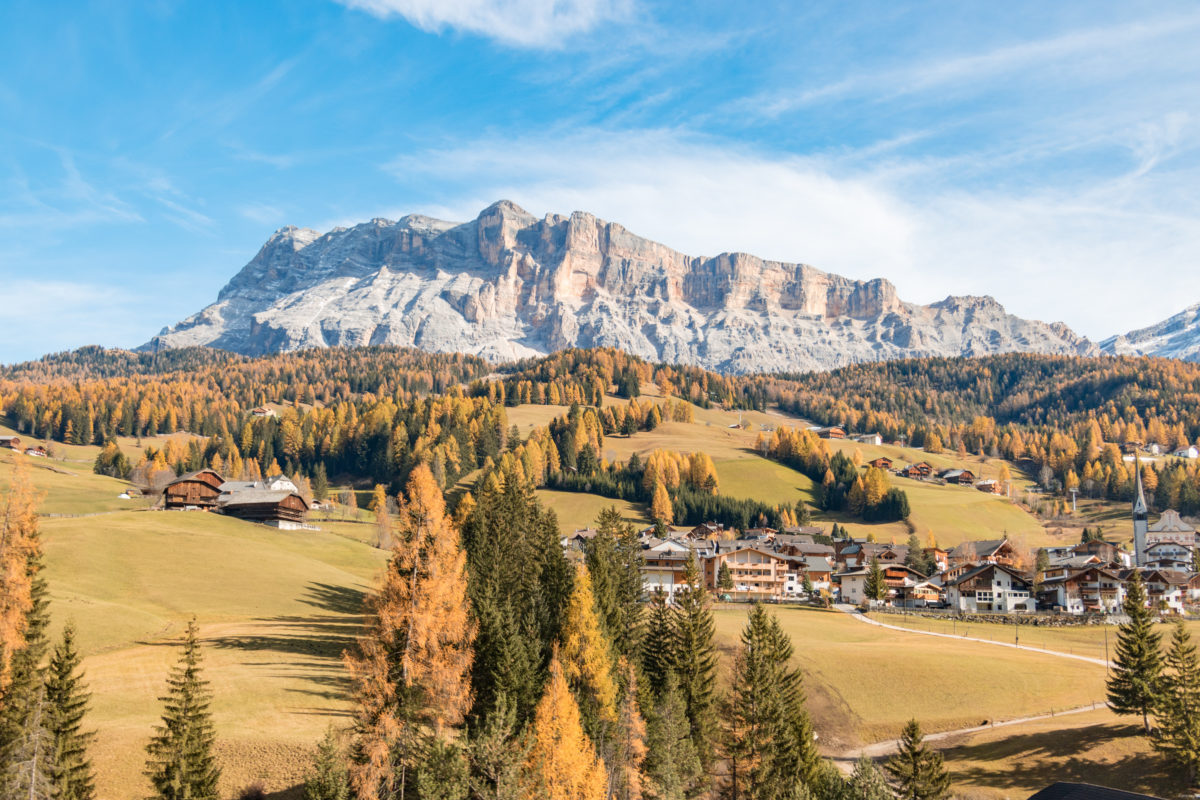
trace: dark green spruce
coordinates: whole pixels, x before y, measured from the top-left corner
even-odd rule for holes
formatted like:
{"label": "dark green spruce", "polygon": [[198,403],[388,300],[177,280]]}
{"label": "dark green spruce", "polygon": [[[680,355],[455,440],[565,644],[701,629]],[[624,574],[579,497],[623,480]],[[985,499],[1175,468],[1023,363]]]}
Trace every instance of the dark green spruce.
{"label": "dark green spruce", "polygon": [[95,734],[83,728],[90,697],[83,683],[81,671],[81,659],[75,644],[75,631],[73,625],[69,624],[64,629],[61,641],[57,644],[51,657],[46,677],[46,697],[50,713],[48,726],[54,741],[54,765],[51,771],[57,800],[90,800],[94,795],[94,776],[87,750],[95,738]]}
{"label": "dark green spruce", "polygon": [[1154,615],[1146,606],[1146,592],[1139,573],[1135,572],[1128,584],[1123,610],[1129,620],[1118,628],[1116,649],[1111,674],[1107,682],[1107,698],[1109,707],[1119,715],[1141,715],[1145,732],[1149,734],[1151,730],[1150,717],[1157,701],[1162,670],[1161,635],[1154,630]]}
{"label": "dark green spruce", "polygon": [[148,757],[145,773],[154,789],[150,800],[218,800],[217,786],[220,774],[213,752],[215,737],[210,711],[211,693],[201,673],[201,655],[195,619],[188,623],[182,655],[168,678],[168,693],[159,700],[164,704],[162,722],[147,748]]}

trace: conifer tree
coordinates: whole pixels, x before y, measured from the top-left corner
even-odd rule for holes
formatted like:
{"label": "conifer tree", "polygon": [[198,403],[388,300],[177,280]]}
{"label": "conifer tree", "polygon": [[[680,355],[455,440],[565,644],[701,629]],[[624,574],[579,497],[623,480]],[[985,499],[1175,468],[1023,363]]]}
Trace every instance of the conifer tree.
{"label": "conifer tree", "polygon": [[1157,724],[1152,741],[1154,747],[1185,769],[1189,787],[1194,785],[1200,760],[1200,657],[1190,635],[1181,621],[1176,621],[1170,646],[1164,660],[1164,672],[1155,711]]}
{"label": "conifer tree", "polygon": [[556,653],[551,660],[545,693],[539,702],[527,733],[527,753],[521,779],[523,796],[549,800],[601,800],[606,797],[608,789],[604,764],[583,730],[578,707],[568,686]]}
{"label": "conifer tree", "polygon": [[56,791],[57,800],[90,800],[94,794],[94,779],[88,749],[96,734],[83,730],[83,722],[90,698],[83,685],[80,670],[80,657],[74,643],[74,627],[69,623],[63,630],[61,642],[56,646],[50,660],[46,678],[46,699],[49,710],[48,725],[54,744],[54,765],[51,772]]}
{"label": "conifer tree", "polygon": [[14,797],[43,796],[42,792],[52,792],[53,740],[49,727],[51,717],[45,694],[45,670],[43,663],[49,644],[45,635],[49,623],[47,586],[41,575],[42,557],[36,514],[37,498],[21,465],[14,470],[0,535],[4,550],[0,558],[0,613],[4,630],[0,638],[0,650],[7,654],[6,671],[0,684],[0,788]]}
{"label": "conifer tree", "polygon": [[812,782],[819,762],[806,712],[799,673],[788,666],[793,652],[790,641],[773,616],[756,603],[751,610],[735,660],[726,734],[726,752],[728,756],[732,794],[750,800],[781,800],[792,797]]}
{"label": "conifer tree", "polygon": [[304,800],[349,800],[349,775],[346,767],[344,754],[336,732],[330,726],[318,747],[312,770],[305,781]]}
{"label": "conifer tree", "polygon": [[886,596],[887,588],[882,568],[877,557],[873,557],[870,564],[868,574],[864,583],[864,594],[869,600],[882,601]]}
{"label": "conifer tree", "polygon": [[638,704],[638,681],[636,669],[623,657],[618,666],[623,679],[623,691],[617,715],[617,721],[609,750],[611,756],[607,761],[612,798],[616,800],[642,800],[645,792],[643,767],[647,752],[647,732],[646,723]]}
{"label": "conifer tree", "polygon": [[1146,606],[1146,592],[1139,573],[1135,572],[1128,584],[1123,610],[1129,620],[1118,629],[1116,651],[1110,677],[1107,682],[1108,705],[1117,714],[1142,716],[1145,733],[1149,734],[1151,729],[1149,717],[1154,708],[1158,693],[1162,668],[1161,653],[1161,635],[1153,629],[1154,619],[1152,612]]}
{"label": "conifer tree", "polygon": [[804,572],[802,589],[807,598],[811,598],[813,597],[815,590],[814,585],[808,572]]}
{"label": "conifer tree", "polygon": [[668,672],[665,681],[647,721],[647,752],[643,767],[646,778],[644,792],[648,800],[683,800],[691,795],[703,775],[703,769],[692,742],[685,704],[679,692],[675,674]]}
{"label": "conifer tree", "polygon": [[687,712],[693,744],[706,770],[714,758],[714,738],[716,726],[717,689],[716,685],[717,655],[715,644],[715,625],[708,594],[702,583],[694,550],[689,552],[684,577],[685,586],[679,591],[672,617],[673,641],[672,645],[673,667]]}
{"label": "conifer tree", "polygon": [[521,778],[526,756],[522,741],[517,738],[515,711],[509,705],[505,697],[500,695],[495,707],[478,727],[472,730],[468,750],[470,768],[470,788],[473,796],[479,800],[523,800]]}
{"label": "conifer tree", "polygon": [[608,639],[612,644],[615,656],[633,657],[638,649],[644,631],[641,566],[644,560],[642,549],[632,525],[623,522],[615,506],[601,511],[597,521],[597,535],[586,544],[586,563],[592,579],[597,611]]}
{"label": "conifer tree", "polygon": [[405,500],[397,516],[396,543],[381,587],[370,601],[372,616],[366,633],[358,640],[356,652],[347,656],[356,697],[354,759],[351,771],[352,785],[359,800],[405,797],[413,768],[423,757],[423,748],[437,745],[449,727],[460,725],[470,704],[469,672],[474,634],[467,601],[466,560],[458,535],[445,510],[443,497],[428,467],[420,464],[410,475]]}
{"label": "conifer tree", "polygon": [[216,800],[220,772],[212,752],[215,738],[210,712],[211,696],[208,682],[201,676],[201,655],[195,619],[188,622],[181,658],[168,679],[168,694],[159,700],[164,703],[163,720],[147,748],[148,758],[145,772],[154,790],[153,798],[160,800]]}
{"label": "conifer tree", "polygon": [[475,701],[472,716],[478,720],[487,717],[503,695],[514,710],[519,727],[526,723],[541,696],[550,654],[560,635],[566,602],[571,590],[571,570],[559,543],[560,533],[555,515],[540,506],[530,485],[511,472],[503,474],[493,470],[480,479],[475,491],[476,505],[462,526],[462,539],[468,553],[471,603],[478,625],[472,679]]}
{"label": "conifer tree", "polygon": [[669,676],[673,672],[675,660],[674,655],[675,638],[673,625],[674,621],[671,609],[667,604],[666,597],[661,588],[657,588],[650,597],[648,619],[642,650],[642,668],[647,687],[656,695],[662,692]]}
{"label": "conifer tree", "polygon": [[944,766],[942,754],[932,750],[924,743],[919,724],[914,718],[907,723],[900,739],[898,752],[885,763],[885,769],[895,783],[897,800],[941,800],[949,796],[950,776]]}
{"label": "conifer tree", "polygon": [[611,734],[610,727],[617,722],[617,689],[610,647],[604,636],[595,608],[590,574],[586,566],[581,565],[576,573],[564,623],[560,657],[565,677],[578,703],[585,732],[602,750]]}
{"label": "conifer tree", "polygon": [[848,796],[853,800],[895,800],[895,796],[885,777],[871,758],[864,754],[859,758],[847,783]]}
{"label": "conifer tree", "polygon": [[651,502],[651,518],[657,523],[664,525],[670,525],[673,521],[673,507],[666,486],[659,480],[654,487]]}
{"label": "conifer tree", "polygon": [[717,584],[719,589],[723,592],[729,592],[734,590],[734,583],[731,572],[726,561],[722,561],[718,571]]}

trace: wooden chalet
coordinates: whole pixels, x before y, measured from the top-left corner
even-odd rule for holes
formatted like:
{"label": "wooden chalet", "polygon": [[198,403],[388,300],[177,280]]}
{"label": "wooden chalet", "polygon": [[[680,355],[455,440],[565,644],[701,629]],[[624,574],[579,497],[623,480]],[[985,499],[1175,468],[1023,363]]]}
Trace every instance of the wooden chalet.
{"label": "wooden chalet", "polygon": [[899,474],[903,477],[914,479],[919,479],[931,477],[934,471],[932,465],[926,462],[921,462],[907,466]]}
{"label": "wooden chalet", "polygon": [[996,540],[980,540],[963,542],[949,552],[949,561],[951,565],[963,563],[978,563],[1001,564],[1010,566],[1015,564],[1017,554],[1014,547],[1007,538]]}
{"label": "wooden chalet", "polygon": [[48,451],[43,446],[33,446],[25,449],[24,451],[26,455],[36,457],[48,457]]}
{"label": "wooden chalet", "polygon": [[1094,613],[1118,613],[1125,596],[1124,584],[1119,574],[1096,565],[1084,568],[1068,570],[1063,574],[1044,578],[1038,594],[1039,602],[1043,607],[1060,610],[1071,614]]}
{"label": "wooden chalet", "polygon": [[221,488],[225,483],[225,479],[212,469],[204,469],[178,477],[166,485],[164,492],[164,503],[166,509],[195,509],[212,510],[217,508],[217,501],[222,492]]}
{"label": "wooden chalet", "polygon": [[979,491],[994,494],[1002,494],[1004,490],[1001,482],[994,479],[986,479],[975,482],[975,488]]}
{"label": "wooden chalet", "polygon": [[977,479],[974,473],[969,470],[963,469],[952,469],[944,472],[938,476],[947,482],[945,483],[960,485],[973,486]]}
{"label": "wooden chalet", "polygon": [[997,563],[983,563],[947,582],[947,600],[954,611],[971,613],[986,612],[1030,612],[1036,610],[1036,598],[1033,594],[1033,578],[1008,566]]}
{"label": "wooden chalet", "polygon": [[869,462],[869,466],[880,469],[889,470],[893,467],[893,460],[882,456]]}
{"label": "wooden chalet", "polygon": [[285,490],[253,489],[245,489],[221,495],[218,502],[218,508],[224,514],[249,521],[271,524],[281,528],[295,529],[302,525],[308,505],[299,494]]}
{"label": "wooden chalet", "polygon": [[21,451],[21,441],[19,436],[12,435],[14,436],[0,436],[0,448],[5,448],[17,451]]}
{"label": "wooden chalet", "polygon": [[819,438],[838,440],[846,438],[846,432],[844,428],[836,426],[827,427],[819,429],[817,433]]}
{"label": "wooden chalet", "polygon": [[[704,560],[703,567],[705,579],[709,589],[722,594],[728,593],[737,598],[764,600],[783,596],[788,572],[795,570],[786,556],[756,547],[739,547],[731,551],[719,552]],[[730,592],[722,591],[717,584],[721,564],[728,566],[734,586]]]}

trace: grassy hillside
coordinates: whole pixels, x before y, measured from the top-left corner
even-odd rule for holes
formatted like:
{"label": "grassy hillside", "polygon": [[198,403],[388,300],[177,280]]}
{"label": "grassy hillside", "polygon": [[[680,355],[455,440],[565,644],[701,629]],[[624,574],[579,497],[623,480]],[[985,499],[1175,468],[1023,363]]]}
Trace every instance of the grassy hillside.
{"label": "grassy hillside", "polygon": [[[69,619],[76,623],[93,701],[88,723],[100,734],[93,753],[101,798],[144,795],[143,749],[157,720],[168,670],[178,655],[177,638],[189,617],[197,618],[205,651],[206,675],[212,682],[225,797],[259,778],[271,789],[287,788],[301,779],[311,747],[329,724],[344,725],[347,706],[340,655],[360,626],[360,598],[387,560],[385,554],[337,532],[281,531],[203,512],[122,511],[78,517],[43,518],[41,525],[55,632]],[[44,512],[85,513],[112,508],[123,485],[113,479],[62,469],[59,463],[27,458],[35,484],[47,492]],[[0,488],[8,487],[14,454],[0,454]]]}
{"label": "grassy hillside", "polygon": [[[774,610],[784,629],[792,638],[798,663],[804,671],[810,710],[824,746],[828,751],[896,736],[910,718],[917,717],[928,732],[959,729],[990,720],[1011,719],[1103,701],[1105,669],[1095,665],[966,641],[940,640],[869,626],[839,612],[783,607]],[[716,615],[718,638],[728,662],[746,620],[746,606],[718,607]]]}

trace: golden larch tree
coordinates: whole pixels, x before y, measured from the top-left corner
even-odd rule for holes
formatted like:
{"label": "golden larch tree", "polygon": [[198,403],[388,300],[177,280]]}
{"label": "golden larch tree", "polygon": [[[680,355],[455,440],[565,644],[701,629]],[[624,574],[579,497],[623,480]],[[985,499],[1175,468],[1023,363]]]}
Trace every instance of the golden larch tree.
{"label": "golden larch tree", "polygon": [[652,497],[651,510],[651,516],[656,522],[660,522],[665,525],[670,525],[673,520],[673,508],[670,497],[664,484],[659,480],[655,485]]}
{"label": "golden larch tree", "polygon": [[33,576],[29,572],[30,559],[36,556],[39,547],[37,507],[41,496],[34,488],[29,478],[23,458],[16,458],[9,490],[3,506],[3,516],[0,520],[0,689],[7,685],[11,654],[24,644],[24,628],[26,617],[32,605],[31,589]]}
{"label": "golden larch tree", "polygon": [[617,689],[610,643],[603,632],[596,609],[592,582],[588,568],[581,564],[576,572],[572,592],[568,601],[562,637],[563,642],[560,657],[565,676],[580,705],[585,725],[594,738],[599,738],[599,733],[617,721]]}
{"label": "golden larch tree", "polygon": [[350,773],[354,788],[360,800],[377,800],[404,795],[406,774],[421,758],[420,747],[426,736],[443,737],[448,728],[461,724],[471,701],[469,675],[475,631],[468,612],[466,560],[458,530],[446,514],[443,496],[426,464],[412,471],[395,523],[395,546],[381,587],[368,601],[371,619],[355,653],[346,655],[356,696],[355,725],[355,762]]}
{"label": "golden larch tree", "polygon": [[549,680],[526,735],[526,760],[521,778],[522,796],[550,800],[603,800],[607,794],[607,782],[604,763],[597,755],[593,744],[583,731],[579,708],[569,688],[557,652],[551,658]]}

